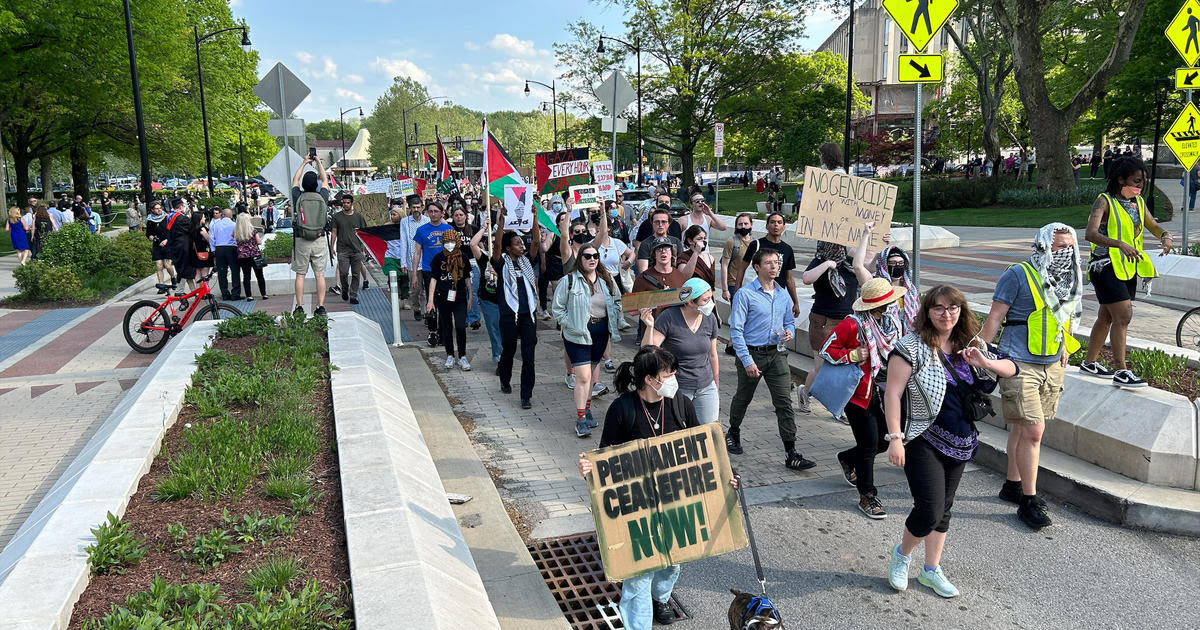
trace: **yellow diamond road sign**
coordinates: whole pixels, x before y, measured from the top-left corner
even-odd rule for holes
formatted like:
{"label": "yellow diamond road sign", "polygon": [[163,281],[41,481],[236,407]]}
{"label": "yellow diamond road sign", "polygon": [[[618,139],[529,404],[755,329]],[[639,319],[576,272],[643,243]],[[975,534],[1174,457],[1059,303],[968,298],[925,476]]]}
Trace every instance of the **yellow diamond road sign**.
{"label": "yellow diamond road sign", "polygon": [[[924,51],[934,36],[947,20],[958,4],[958,0],[883,0],[882,5],[897,24],[901,31],[917,51]],[[1193,3],[1197,0],[1188,0]]]}
{"label": "yellow diamond road sign", "polygon": [[1178,90],[1187,90],[1200,89],[1200,68],[1189,67],[1187,68],[1177,68],[1175,71],[1175,88]]}
{"label": "yellow diamond road sign", "polygon": [[1200,110],[1192,103],[1188,103],[1184,109],[1168,130],[1164,139],[1165,143],[1173,152],[1185,169],[1190,170],[1200,156]]}
{"label": "yellow diamond road sign", "polygon": [[897,80],[901,83],[934,83],[943,81],[943,56],[939,54],[923,54],[921,55],[898,55],[898,63]]}
{"label": "yellow diamond road sign", "polygon": [[1189,66],[1195,65],[1200,55],[1200,3],[1196,0],[1186,0],[1178,12],[1168,25],[1165,31],[1167,37]]}

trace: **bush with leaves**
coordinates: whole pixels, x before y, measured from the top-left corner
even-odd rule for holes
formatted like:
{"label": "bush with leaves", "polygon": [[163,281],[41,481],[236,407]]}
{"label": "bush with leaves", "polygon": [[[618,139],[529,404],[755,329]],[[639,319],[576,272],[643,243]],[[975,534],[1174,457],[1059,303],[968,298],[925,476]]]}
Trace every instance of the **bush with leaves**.
{"label": "bush with leaves", "polygon": [[82,283],[74,271],[68,266],[55,264],[39,259],[13,270],[15,284],[23,298],[37,300],[84,299]]}
{"label": "bush with leaves", "polygon": [[138,564],[147,552],[144,538],[136,538],[130,524],[123,522],[109,511],[106,522],[90,530],[96,539],[95,543],[86,548],[90,568],[92,575],[115,574],[123,574],[126,567]]}
{"label": "bush with leaves", "polygon": [[99,258],[99,269],[111,270],[131,281],[137,281],[155,272],[155,267],[151,255],[151,245],[148,239],[140,232],[123,232],[114,238],[98,237],[104,241]]}
{"label": "bush with leaves", "polygon": [[263,248],[263,255],[269,260],[280,258],[286,258],[292,255],[294,240],[292,234],[280,233],[275,233],[274,237],[266,242]]}
{"label": "bush with leaves", "polygon": [[63,225],[61,229],[46,236],[42,251],[39,255],[39,259],[57,265],[70,267],[78,274],[93,272],[99,267],[101,256],[107,237],[94,234],[81,222],[71,222]]}

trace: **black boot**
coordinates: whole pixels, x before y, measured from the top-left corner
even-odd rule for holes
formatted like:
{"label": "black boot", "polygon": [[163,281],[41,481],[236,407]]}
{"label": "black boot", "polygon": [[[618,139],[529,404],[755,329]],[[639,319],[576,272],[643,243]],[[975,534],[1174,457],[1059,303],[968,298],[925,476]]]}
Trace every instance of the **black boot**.
{"label": "black boot", "polygon": [[740,431],[737,429],[730,429],[726,436],[726,445],[728,453],[741,455],[744,452],[740,443]]}
{"label": "black boot", "polygon": [[652,600],[654,622],[659,624],[666,625],[672,624],[678,619],[667,603],[662,603]]}

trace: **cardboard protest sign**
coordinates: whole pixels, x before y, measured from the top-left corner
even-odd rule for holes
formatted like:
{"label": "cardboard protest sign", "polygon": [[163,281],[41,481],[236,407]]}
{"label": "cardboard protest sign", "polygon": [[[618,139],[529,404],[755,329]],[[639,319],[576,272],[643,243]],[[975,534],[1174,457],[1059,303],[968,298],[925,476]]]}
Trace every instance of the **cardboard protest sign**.
{"label": "cardboard protest sign", "polygon": [[606,200],[611,199],[615,199],[615,182],[613,170],[613,164],[611,160],[597,161],[592,164],[593,172],[593,181],[597,188],[597,193],[600,199]]}
{"label": "cardboard protest sign", "polygon": [[682,287],[626,293],[622,295],[622,308],[626,311],[636,311],[642,308],[655,308],[683,303],[691,298],[691,287]]}
{"label": "cardboard protest sign", "polygon": [[876,180],[837,173],[808,166],[805,172],[804,189],[797,222],[797,236],[855,247],[860,244],[866,222],[875,222],[877,228],[873,231],[868,247],[869,251],[878,252],[884,247],[883,237],[890,233],[890,225],[897,194],[897,186]]}
{"label": "cardboard protest sign", "polygon": [[594,467],[586,478],[606,580],[614,582],[661,569],[668,566],[722,554],[744,547],[748,544],[735,490],[729,485],[732,474],[722,432],[717,422],[583,453]]}
{"label": "cardboard protest sign", "polygon": [[590,172],[591,168],[588,156],[588,148],[582,147],[541,153],[537,153],[535,157],[536,185],[540,194],[566,191],[572,186],[590,183]]}
{"label": "cardboard protest sign", "polygon": [[533,186],[526,184],[504,185],[504,202],[507,212],[504,230],[512,230],[527,231],[532,229],[535,218],[535,212],[533,206]]}
{"label": "cardboard protest sign", "polygon": [[573,208],[577,210],[584,210],[600,206],[602,202],[598,196],[598,188],[594,185],[583,185],[579,186],[571,186],[568,193],[573,203]]}

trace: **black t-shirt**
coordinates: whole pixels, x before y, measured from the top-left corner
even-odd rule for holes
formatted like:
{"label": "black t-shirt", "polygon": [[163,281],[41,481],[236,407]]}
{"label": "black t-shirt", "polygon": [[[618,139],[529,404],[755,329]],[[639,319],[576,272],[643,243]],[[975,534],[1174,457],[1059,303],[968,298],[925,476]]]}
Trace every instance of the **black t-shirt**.
{"label": "black t-shirt", "polygon": [[[517,316],[509,306],[504,294],[503,274],[505,265],[503,257],[498,257],[490,262],[497,275],[496,280],[496,299],[501,315]],[[519,314],[526,316],[532,315],[529,310],[527,288],[521,278],[516,278],[517,296],[516,294]],[[521,267],[518,261],[514,261],[514,268],[517,274],[521,274]],[[537,284],[536,278],[530,278],[535,288]],[[531,260],[531,265],[535,264]]]}
{"label": "black t-shirt", "polygon": [[[641,242],[650,238],[653,234],[653,229],[652,220],[648,218],[640,224],[636,236],[634,240]],[[666,235],[673,236],[682,242],[682,229],[678,223],[672,218]]]}
{"label": "black t-shirt", "polygon": [[781,261],[781,267],[779,277],[780,281],[784,281],[786,274],[790,272],[796,268],[794,252],[790,245],[781,240],[779,243],[770,242],[766,237],[762,237],[753,241],[746,246],[743,261],[747,263],[752,263],[754,255],[760,248],[765,248],[774,250],[780,253]]}
{"label": "black t-shirt", "polygon": [[[664,399],[660,402],[644,404],[636,390],[623,394],[611,403],[606,414],[599,447],[604,447],[627,442],[635,439],[648,438],[697,426],[698,422],[692,402],[685,396],[678,394],[672,399]],[[661,420],[659,429],[654,429],[652,419]]]}
{"label": "black t-shirt", "polygon": [[[494,269],[488,271],[489,257],[485,251],[482,251],[477,261],[482,274],[480,278],[479,289],[477,295],[480,299],[493,303],[497,303],[499,299],[500,283],[500,278]],[[488,280],[489,274],[492,279],[490,283]]]}
{"label": "black t-shirt", "polygon": [[[459,246],[452,254],[445,251],[438,252],[431,261],[430,267],[436,274],[437,285],[435,291],[435,299],[441,301],[445,300],[451,287],[456,291],[455,301],[467,299],[470,274],[469,255]],[[462,258],[463,272],[456,284],[446,267],[446,263],[450,256],[458,256]]]}
{"label": "black t-shirt", "polygon": [[[846,269],[844,265],[839,264],[836,268],[836,272],[842,277],[846,290],[845,295],[841,298],[836,297],[829,282],[827,274],[823,274],[813,285],[814,291],[814,298],[811,312],[820,315],[831,318],[840,319],[850,314],[859,291],[859,285],[858,280],[854,272]],[[810,270],[823,263],[824,259],[814,258],[805,270]]]}

